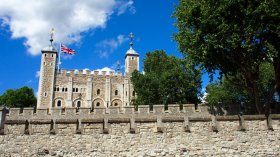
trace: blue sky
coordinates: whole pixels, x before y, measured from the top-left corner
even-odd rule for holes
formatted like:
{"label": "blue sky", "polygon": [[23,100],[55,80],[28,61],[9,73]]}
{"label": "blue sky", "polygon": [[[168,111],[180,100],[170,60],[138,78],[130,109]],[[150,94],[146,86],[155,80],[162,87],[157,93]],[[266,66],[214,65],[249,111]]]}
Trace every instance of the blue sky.
{"label": "blue sky", "polygon": [[[60,42],[64,43],[69,47],[76,50],[76,55],[72,57],[62,57],[60,66],[64,69],[88,69],[93,70],[108,67],[114,69],[117,61],[124,65],[124,56],[129,47],[129,33],[133,32],[135,36],[134,43],[134,48],[140,55],[141,62],[145,53],[159,49],[165,50],[168,54],[182,57],[178,51],[176,42],[172,40],[172,35],[177,31],[174,26],[175,20],[171,17],[175,7],[178,3],[178,0],[171,1],[149,0],[121,1],[110,0],[98,1],[76,0],[65,4],[65,1],[60,0],[56,1],[52,0],[43,0],[38,2],[31,0],[23,4],[17,0],[0,0],[0,47],[1,53],[0,62],[1,64],[0,69],[1,73],[0,82],[0,95],[8,89],[15,89],[24,86],[32,87],[36,93],[38,89],[38,72],[40,69],[40,49],[48,46],[50,29],[54,26],[55,30],[54,42],[57,48]],[[203,87],[208,83],[208,75],[203,76]],[[64,4],[62,5],[56,5],[60,1]],[[142,61],[140,64],[140,71],[142,68]],[[18,11],[19,5],[21,9]]]}

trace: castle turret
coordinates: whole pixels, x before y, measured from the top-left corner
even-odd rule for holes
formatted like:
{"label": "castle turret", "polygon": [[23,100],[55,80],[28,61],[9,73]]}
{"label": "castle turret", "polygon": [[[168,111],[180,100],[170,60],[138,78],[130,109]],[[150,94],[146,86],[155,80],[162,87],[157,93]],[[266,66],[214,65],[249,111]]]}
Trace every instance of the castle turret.
{"label": "castle turret", "polygon": [[51,108],[53,99],[54,80],[56,67],[57,57],[57,52],[55,48],[54,48],[52,44],[53,40],[53,33],[52,31],[50,42],[51,40],[51,45],[45,48],[40,52],[42,52],[41,61],[40,73],[39,86],[38,95],[37,108]]}
{"label": "castle turret", "polygon": [[134,36],[132,35],[134,34],[130,33],[130,49],[126,52],[125,59],[125,72],[126,74],[131,75],[132,74],[134,70],[138,70],[139,72],[139,55],[133,48],[133,41],[132,41]]}

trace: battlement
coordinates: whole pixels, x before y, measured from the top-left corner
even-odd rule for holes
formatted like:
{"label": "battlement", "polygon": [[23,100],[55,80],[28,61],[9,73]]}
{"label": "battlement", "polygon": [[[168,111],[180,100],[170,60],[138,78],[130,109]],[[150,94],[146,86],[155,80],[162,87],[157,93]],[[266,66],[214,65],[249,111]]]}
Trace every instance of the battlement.
{"label": "battlement", "polygon": [[[235,122],[237,130],[245,131],[247,129],[245,121],[257,121],[262,122],[262,125],[269,130],[280,129],[280,122],[279,124],[280,115],[271,115],[267,117],[263,115],[248,115],[242,116],[238,115],[226,116],[214,116],[209,113],[207,106],[201,105],[196,109],[193,104],[186,104],[181,106],[177,105],[169,105],[168,107],[163,105],[149,106],[139,106],[139,108],[129,107],[125,107],[121,108],[117,107],[105,108],[64,108],[42,109],[24,108],[26,109],[12,108],[7,112],[3,111],[4,115],[2,129],[2,134],[14,134],[14,131],[27,134],[30,134],[34,132],[34,127],[44,126],[44,129],[38,132],[49,133],[56,133],[59,131],[55,127],[55,125],[65,125],[64,129],[71,125],[72,130],[76,130],[76,133],[82,133],[85,131],[83,126],[102,124],[99,129],[104,133],[110,133],[109,125],[114,124],[119,125],[121,122],[127,125],[130,131],[135,133],[140,131],[136,124],[139,123],[152,123],[158,132],[165,132],[166,128],[165,125],[174,124],[181,126],[181,129],[187,132],[191,131],[190,127],[191,127],[190,123],[204,123],[212,129],[209,129],[217,133],[221,128],[219,125],[220,122]],[[71,133],[75,133],[75,131],[71,131]]]}
{"label": "battlement", "polygon": [[0,109],[0,113],[2,112],[0,144],[1,144],[0,150],[1,154],[31,156],[35,154],[42,155],[46,155],[50,154],[59,156],[79,154],[82,156],[137,156],[141,155],[152,156],[172,156],[176,155],[181,156],[204,156],[208,155],[217,156],[256,156],[256,154],[263,156],[280,156],[279,146],[280,122],[280,114],[273,114],[267,117],[264,115],[242,115],[215,116],[210,114],[207,107],[202,105],[195,109],[193,105],[183,105],[183,108],[176,105],[165,106],[159,105],[152,108],[148,106],[141,106],[137,109],[132,107],[116,108],[99,108],[93,109],[87,108],[45,109],[39,109],[35,110],[31,108],[21,109],[12,108],[8,110],[4,109]]}
{"label": "battlement", "polygon": [[209,115],[208,106],[200,105],[196,110],[194,104],[186,104],[181,106],[177,105],[170,105],[166,106],[162,105],[147,106],[147,105],[143,106],[139,106],[138,109],[132,106],[122,107],[97,108],[62,108],[40,109],[35,110],[32,108],[11,108],[5,116],[9,119],[54,119],[52,118],[60,119],[58,118],[67,119],[87,118],[92,117],[111,117],[118,116],[116,117],[125,116],[129,116],[134,117],[145,116],[149,117],[159,115],[170,115],[174,116],[189,115],[187,116]]}
{"label": "battlement", "polygon": [[102,71],[96,70],[92,71],[88,69],[79,70],[75,69],[77,70],[68,70],[62,69],[61,71],[57,73],[57,75],[64,76],[69,76],[73,77],[78,75],[95,76],[122,76],[124,75],[120,72],[108,71]]}

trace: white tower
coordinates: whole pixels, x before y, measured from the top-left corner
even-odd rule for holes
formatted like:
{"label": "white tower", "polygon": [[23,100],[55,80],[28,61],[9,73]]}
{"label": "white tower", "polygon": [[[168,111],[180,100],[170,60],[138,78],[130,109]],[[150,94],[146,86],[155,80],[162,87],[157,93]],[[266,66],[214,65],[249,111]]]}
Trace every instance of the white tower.
{"label": "white tower", "polygon": [[131,76],[131,74],[132,74],[134,70],[138,70],[139,72],[139,55],[133,48],[133,38],[134,36],[131,32],[130,35],[130,49],[126,52],[125,59],[125,72],[126,74]]}
{"label": "white tower", "polygon": [[53,38],[54,32],[52,28],[50,43],[51,41],[51,45],[45,48],[40,52],[42,52],[41,61],[40,73],[39,86],[38,95],[37,108],[50,108],[52,107],[53,99],[53,94],[55,74],[57,59],[57,52],[52,43],[53,42]]}

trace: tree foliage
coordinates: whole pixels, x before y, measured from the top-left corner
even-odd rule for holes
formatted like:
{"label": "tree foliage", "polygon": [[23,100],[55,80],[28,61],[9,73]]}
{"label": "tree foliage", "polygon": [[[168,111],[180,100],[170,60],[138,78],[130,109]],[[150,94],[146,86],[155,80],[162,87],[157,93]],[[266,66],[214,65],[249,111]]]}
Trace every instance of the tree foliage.
{"label": "tree foliage", "polygon": [[185,60],[179,59],[173,56],[168,56],[164,51],[160,50],[161,51],[156,51],[147,53],[144,59],[144,68],[145,74],[141,74],[137,71],[134,71],[132,75],[132,82],[135,90],[137,94],[137,98],[135,100],[136,104],[147,104],[184,103],[198,103],[198,95],[201,85],[201,76],[199,70],[195,69],[196,68],[190,66]]}
{"label": "tree foliage", "polygon": [[265,62],[270,63],[274,69],[273,80],[269,86],[270,91],[267,97],[266,105],[268,109],[275,91],[279,92],[280,86],[280,57],[279,53],[280,49],[280,1],[276,0],[260,0],[256,1],[250,0],[203,0],[199,1],[195,0],[180,0],[180,4],[177,7],[174,16],[177,21],[178,32],[175,36],[175,40],[179,43],[179,49],[188,59],[207,70],[207,72],[212,73],[216,70],[220,71],[221,75],[233,77],[241,75],[245,82],[246,89],[254,99],[256,107],[259,113],[264,111],[260,100],[261,98],[259,86],[260,82],[260,65]]}
{"label": "tree foliage", "polygon": [[33,89],[32,89],[28,87],[24,86],[24,87],[15,90],[11,89],[8,89],[4,94],[0,96],[0,105],[6,106],[9,107],[33,107],[35,106],[37,101],[35,96],[34,95]]}
{"label": "tree foliage", "polygon": [[[234,107],[239,109],[239,104],[243,103],[246,107],[248,113],[252,114],[256,113],[256,109],[254,106],[254,100],[250,95],[246,89],[244,78],[242,78],[242,75],[237,75],[233,77],[224,77],[220,80],[210,84],[206,87],[206,91],[207,95],[206,98],[206,102],[211,106],[220,106],[221,103],[225,106],[232,105],[238,105]],[[273,80],[274,76],[273,67],[271,64],[267,63],[262,63],[260,69],[260,74],[259,85],[261,102],[265,100],[270,91],[269,87],[271,80]]]}

